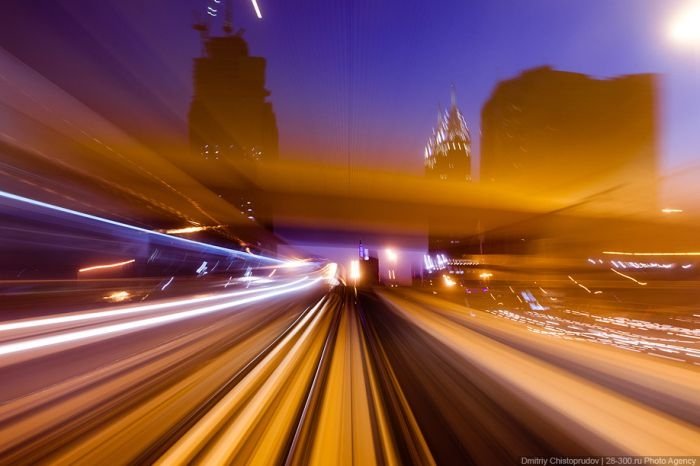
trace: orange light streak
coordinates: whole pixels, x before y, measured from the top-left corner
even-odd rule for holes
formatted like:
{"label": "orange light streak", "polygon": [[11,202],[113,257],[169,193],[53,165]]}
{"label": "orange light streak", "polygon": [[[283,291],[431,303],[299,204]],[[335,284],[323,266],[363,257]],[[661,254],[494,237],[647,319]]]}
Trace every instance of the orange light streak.
{"label": "orange light streak", "polygon": [[130,263],[134,263],[136,259],[132,259],[130,260],[129,260],[112,264],[109,264],[93,266],[80,269],[77,271],[80,273],[94,270],[103,269],[113,268],[125,265]]}

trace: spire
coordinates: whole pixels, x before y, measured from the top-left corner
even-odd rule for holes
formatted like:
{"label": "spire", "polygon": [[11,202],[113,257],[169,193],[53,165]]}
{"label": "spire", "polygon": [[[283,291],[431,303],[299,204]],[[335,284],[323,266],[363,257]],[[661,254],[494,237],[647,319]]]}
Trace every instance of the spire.
{"label": "spire", "polygon": [[456,106],[456,89],[454,83],[452,83],[451,86],[451,106],[454,107]]}

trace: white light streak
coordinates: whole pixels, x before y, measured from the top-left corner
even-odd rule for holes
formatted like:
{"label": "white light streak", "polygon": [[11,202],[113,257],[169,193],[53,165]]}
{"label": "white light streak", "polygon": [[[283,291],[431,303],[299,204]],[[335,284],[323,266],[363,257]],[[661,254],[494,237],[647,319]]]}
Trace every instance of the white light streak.
{"label": "white light streak", "polygon": [[20,321],[11,322],[4,324],[0,324],[0,332],[5,332],[13,330],[31,328],[91,320],[102,318],[121,316],[143,312],[166,309],[179,306],[203,303],[209,301],[237,297],[257,293],[275,290],[281,290],[301,283],[308,279],[307,276],[289,283],[263,288],[238,291],[195,298],[183,299],[161,303],[156,303],[125,308],[110,311],[92,312],[77,314]]}
{"label": "white light streak", "polygon": [[198,232],[210,230],[215,229],[220,227],[218,226],[189,226],[191,227],[186,227],[175,229],[171,229],[163,231],[164,233],[171,234],[185,234]]}
{"label": "white light streak", "polygon": [[592,293],[590,289],[584,285],[576,281],[573,277],[569,275],[568,278],[574,283],[589,293]]}
{"label": "white light streak", "polygon": [[126,332],[187,319],[221,311],[230,308],[252,303],[307,288],[318,282],[320,277],[306,283],[282,290],[271,291],[253,296],[220,304],[159,316],[128,322],[104,326],[92,329],[77,331],[59,335],[36,338],[24,341],[0,345],[0,356],[53,346],[65,343],[72,343],[91,338]]}
{"label": "white light streak", "polygon": [[171,284],[174,279],[174,276],[173,276],[165,283],[161,289],[161,291],[163,291]]}
{"label": "white light streak", "polygon": [[191,240],[175,236],[171,236],[164,233],[156,232],[142,228],[108,219],[54,205],[6,192],[0,190],[0,198],[4,198],[54,211],[63,213],[82,218],[96,221],[110,225],[149,235],[165,238],[172,242],[178,243],[199,248],[207,249],[221,253],[229,254],[246,257],[250,257],[270,262],[279,263],[284,262],[280,260],[247,252],[247,253],[209,244]]}
{"label": "white light streak", "polygon": [[357,281],[360,277],[360,272],[359,261],[355,260],[352,260],[350,266],[350,278],[353,280]]}
{"label": "white light streak", "polygon": [[256,0],[251,0],[253,6],[257,17],[260,19],[262,19],[262,15],[260,9]]}

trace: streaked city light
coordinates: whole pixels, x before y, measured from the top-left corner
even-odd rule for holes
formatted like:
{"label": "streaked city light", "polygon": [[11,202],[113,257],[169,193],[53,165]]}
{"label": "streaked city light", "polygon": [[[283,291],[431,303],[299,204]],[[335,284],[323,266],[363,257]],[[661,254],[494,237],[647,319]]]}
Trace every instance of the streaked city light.
{"label": "streaked city light", "polygon": [[127,300],[131,298],[133,296],[127,291],[118,291],[109,294],[103,298],[105,301],[117,303],[118,302],[122,302]]}
{"label": "streaked city light", "polygon": [[206,302],[239,297],[269,291],[279,291],[302,284],[308,279],[304,277],[294,281],[264,288],[237,291],[221,294],[212,294],[205,296],[193,298],[179,299],[171,301],[133,306],[111,310],[88,312],[52,317],[30,319],[4,323],[0,324],[0,332],[6,332],[14,330],[34,328],[95,320],[129,315],[153,311],[157,311],[186,306],[195,305]]}
{"label": "streaked city light", "polygon": [[186,227],[175,229],[164,230],[163,232],[167,234],[185,234],[198,232],[205,231],[217,228],[219,228],[215,226],[189,226],[191,227]]}
{"label": "streaked city light", "polygon": [[610,268],[610,270],[617,274],[634,282],[640,285],[645,286],[648,284],[645,282],[638,281],[638,280],[630,276],[618,271],[613,268]]}
{"label": "streaked city light", "polygon": [[257,17],[258,19],[262,19],[262,15],[260,9],[258,5],[257,0],[251,0],[253,6]]}
{"label": "streaked city light", "polygon": [[286,261],[281,264],[280,263],[280,267],[287,268],[297,268],[314,265],[312,261],[301,259],[292,259]]}
{"label": "streaked city light", "polygon": [[104,269],[109,269],[114,268],[121,267],[128,264],[134,263],[136,259],[131,259],[129,260],[123,261],[115,263],[105,264],[86,267],[79,269],[78,272],[85,272]]}
{"label": "streaked city light", "polygon": [[350,264],[350,271],[349,278],[354,281],[357,282],[361,277],[359,261],[357,260],[352,260]]}
{"label": "streaked city light", "polygon": [[633,252],[611,251],[604,251],[601,253],[608,255],[631,256],[700,256],[700,252],[643,252]]}
{"label": "streaked city light", "polygon": [[0,344],[0,356],[8,355],[58,345],[77,342],[91,338],[99,337],[147,328],[168,323],[192,318],[206,314],[218,312],[232,308],[268,299],[288,293],[299,291],[314,285],[320,279],[313,279],[299,284],[272,291],[263,289],[259,290],[252,296],[228,301],[218,304],[177,312],[170,313],[165,315],[116,324],[101,326],[91,329],[78,331],[47,337],[41,337],[13,343]]}
{"label": "streaked city light", "polygon": [[163,291],[173,282],[174,278],[174,276],[172,277],[170,277],[165,284],[161,287],[161,291]]}
{"label": "streaked city light", "polygon": [[442,276],[445,286],[449,287],[453,287],[458,284],[457,283],[456,281],[447,275],[445,274],[442,275]]}
{"label": "streaked city light", "polygon": [[157,232],[152,231],[139,227],[81,212],[36,200],[31,199],[11,193],[0,191],[0,198],[4,198],[24,204],[38,207],[56,212],[64,213],[74,217],[90,220],[136,232],[172,240],[185,246],[193,246],[199,248],[229,254],[227,255],[247,256],[269,262],[276,263],[280,263],[283,261],[273,258],[265,257],[248,252],[246,253],[210,244],[198,242]]}

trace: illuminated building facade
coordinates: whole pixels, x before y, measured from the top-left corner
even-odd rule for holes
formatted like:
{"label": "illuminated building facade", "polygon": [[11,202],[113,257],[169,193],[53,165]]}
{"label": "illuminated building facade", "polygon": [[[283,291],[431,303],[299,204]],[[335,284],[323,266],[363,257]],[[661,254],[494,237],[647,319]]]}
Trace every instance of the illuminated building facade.
{"label": "illuminated building facade", "polygon": [[[445,181],[460,182],[471,182],[471,135],[463,115],[457,106],[454,86],[451,91],[451,104],[448,110],[439,112],[437,124],[432,133],[424,150],[425,174],[427,178]],[[428,246],[430,252],[443,251],[450,247],[460,243],[460,234],[445,234],[443,221],[431,217],[429,229]],[[438,224],[442,228],[435,228]],[[436,231],[442,231],[439,235]]]}
{"label": "illuminated building facade", "polygon": [[555,70],[549,67],[541,67],[526,71],[514,78],[499,83],[482,109],[481,140],[481,181],[524,190],[535,189],[540,193],[558,196],[583,193],[591,194],[611,187],[646,181],[649,185],[635,195],[638,200],[654,203],[658,145],[656,99],[656,76],[651,74],[636,74],[607,79],[598,79],[582,74]]}
{"label": "illuminated building facade", "polygon": [[451,104],[449,109],[439,113],[437,124],[424,150],[425,168],[426,176],[442,180],[459,181],[471,181],[471,140],[470,133],[463,115],[456,104],[456,95],[453,87],[451,97]]}

